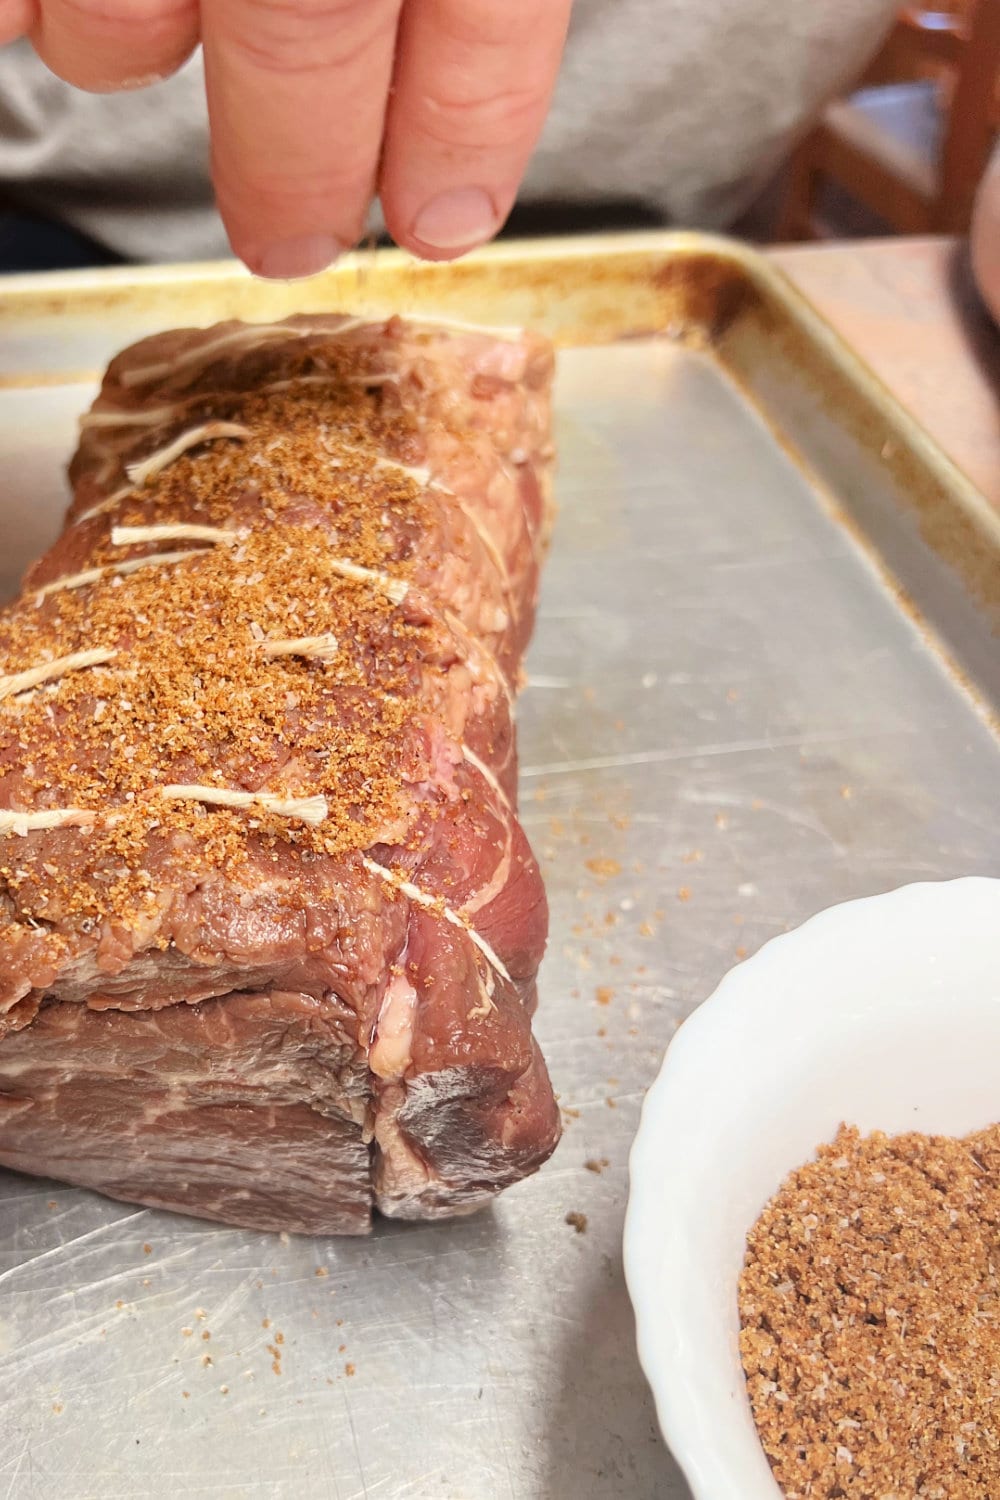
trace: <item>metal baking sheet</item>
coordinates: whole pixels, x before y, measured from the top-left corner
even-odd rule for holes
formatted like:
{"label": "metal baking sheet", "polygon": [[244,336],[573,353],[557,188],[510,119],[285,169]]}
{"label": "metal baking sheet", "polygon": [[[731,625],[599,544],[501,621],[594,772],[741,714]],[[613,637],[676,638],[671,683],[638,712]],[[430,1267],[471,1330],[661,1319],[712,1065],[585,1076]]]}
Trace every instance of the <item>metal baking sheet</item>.
{"label": "metal baking sheet", "polygon": [[553,920],[537,1026],[566,1115],[565,1140],[547,1168],[476,1218],[431,1226],[381,1225],[368,1242],[307,1241],[231,1231],[0,1173],[0,1495],[25,1500],[211,1496],[215,1500],[495,1500],[686,1500],[688,1491],[661,1442],[636,1358],[620,1255],[627,1159],[642,1096],[677,1025],[735,961],[821,906],[912,880],[997,872],[1000,768],[996,730],[1000,529],[991,510],[772,271],[748,252],[697,237],[651,237],[498,250],[448,272],[381,255],[332,274],[321,290],[256,286],[232,268],[15,279],[0,285],[0,591],[56,531],[65,498],[61,472],[99,365],[118,344],[148,329],[231,314],[272,317],[302,304],[433,310],[480,320],[536,321],[560,336],[558,521],[520,715],[523,817],[546,868]]}

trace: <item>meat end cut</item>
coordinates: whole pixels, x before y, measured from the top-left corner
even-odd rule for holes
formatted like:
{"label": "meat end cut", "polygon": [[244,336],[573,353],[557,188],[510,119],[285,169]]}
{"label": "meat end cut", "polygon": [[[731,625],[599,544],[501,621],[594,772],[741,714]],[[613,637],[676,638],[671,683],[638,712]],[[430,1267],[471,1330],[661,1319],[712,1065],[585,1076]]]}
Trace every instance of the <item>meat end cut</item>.
{"label": "meat end cut", "polygon": [[330,316],[172,332],[141,341],[113,360],[70,468],[74,497],[66,528],[0,621],[0,1165],[93,1187],[114,1197],[256,1228],[365,1233],[373,1213],[427,1219],[468,1212],[543,1163],[559,1138],[558,1110],[530,1023],[548,920],[540,874],[516,815],[513,692],[532,625],[549,512],[551,350],[541,338],[428,322]]}

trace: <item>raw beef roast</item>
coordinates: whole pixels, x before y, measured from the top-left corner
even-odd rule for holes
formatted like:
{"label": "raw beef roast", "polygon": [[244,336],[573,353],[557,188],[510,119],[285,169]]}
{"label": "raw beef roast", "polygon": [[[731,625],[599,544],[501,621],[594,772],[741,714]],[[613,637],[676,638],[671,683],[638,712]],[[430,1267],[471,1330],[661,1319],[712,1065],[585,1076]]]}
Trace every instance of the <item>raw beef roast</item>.
{"label": "raw beef roast", "polygon": [[551,350],[538,338],[393,319],[382,324],[335,316],[174,332],[141,341],[113,361],[71,467],[74,501],[62,539],[28,574],[21,598],[0,617],[0,1164],[238,1225],[322,1233],[366,1232],[373,1212],[427,1219],[470,1211],[544,1162],[559,1137],[558,1111],[530,1022],[548,917],[539,872],[515,814],[514,684],[531,630],[549,506]]}

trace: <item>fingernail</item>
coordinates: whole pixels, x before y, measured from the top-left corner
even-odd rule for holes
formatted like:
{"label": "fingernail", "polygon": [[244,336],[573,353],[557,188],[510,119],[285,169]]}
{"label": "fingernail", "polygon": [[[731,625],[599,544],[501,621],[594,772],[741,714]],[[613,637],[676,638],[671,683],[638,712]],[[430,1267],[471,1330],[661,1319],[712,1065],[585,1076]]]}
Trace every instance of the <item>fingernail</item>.
{"label": "fingernail", "polygon": [[492,200],[486,192],[477,188],[466,188],[446,192],[431,200],[418,214],[413,225],[413,236],[424,244],[437,249],[450,250],[482,244],[491,238],[499,225],[499,216]]}
{"label": "fingernail", "polygon": [[317,234],[279,241],[267,247],[249,263],[256,274],[267,279],[293,280],[308,277],[323,271],[339,257],[342,248],[332,236]]}
{"label": "fingernail", "polygon": [[120,79],[113,85],[108,85],[108,91],[124,92],[129,91],[137,91],[164,81],[169,74],[163,71],[159,71],[140,75],[132,76]]}

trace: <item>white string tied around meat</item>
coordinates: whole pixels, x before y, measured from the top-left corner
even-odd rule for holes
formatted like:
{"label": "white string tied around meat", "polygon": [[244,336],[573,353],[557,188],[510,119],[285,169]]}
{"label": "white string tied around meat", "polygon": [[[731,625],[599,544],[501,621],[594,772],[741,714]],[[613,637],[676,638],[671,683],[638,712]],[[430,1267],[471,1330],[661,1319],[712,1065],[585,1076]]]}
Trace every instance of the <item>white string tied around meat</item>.
{"label": "white string tied around meat", "polygon": [[133,485],[140,488],[193,447],[223,438],[245,440],[253,436],[252,431],[243,424],[228,421],[212,420],[180,434],[169,443],[140,461],[126,465],[126,475]]}
{"label": "white string tied around meat", "polygon": [[416,904],[426,909],[434,911],[467,936],[486,958],[488,962],[505,981],[512,982],[509,972],[491,946],[460,912],[449,906],[442,897],[433,895],[419,887],[405,877],[372,860],[367,856],[361,855],[362,863],[367,871]]}

